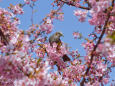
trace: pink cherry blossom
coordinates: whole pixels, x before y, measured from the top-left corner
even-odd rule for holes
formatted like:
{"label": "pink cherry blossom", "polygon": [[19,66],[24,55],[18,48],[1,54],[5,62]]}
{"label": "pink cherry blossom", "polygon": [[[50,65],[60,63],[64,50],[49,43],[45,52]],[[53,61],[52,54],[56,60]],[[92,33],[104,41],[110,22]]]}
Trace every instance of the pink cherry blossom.
{"label": "pink cherry blossom", "polygon": [[77,10],[75,10],[74,13],[74,15],[79,17],[79,21],[82,22],[84,22],[86,18],[87,14],[87,11]]}
{"label": "pink cherry blossom", "polygon": [[30,4],[30,0],[24,0],[26,4]]}
{"label": "pink cherry blossom", "polygon": [[73,35],[75,39],[80,39],[81,38],[81,34],[78,32],[73,32]]}
{"label": "pink cherry blossom", "polygon": [[20,5],[18,4],[14,6],[12,4],[10,9],[13,11],[14,14],[23,14],[24,12]]}
{"label": "pink cherry blossom", "polygon": [[40,25],[40,28],[39,26],[40,31],[45,31],[47,35],[48,34],[51,33],[53,28],[53,26],[50,19],[47,19],[47,22],[44,24]]}

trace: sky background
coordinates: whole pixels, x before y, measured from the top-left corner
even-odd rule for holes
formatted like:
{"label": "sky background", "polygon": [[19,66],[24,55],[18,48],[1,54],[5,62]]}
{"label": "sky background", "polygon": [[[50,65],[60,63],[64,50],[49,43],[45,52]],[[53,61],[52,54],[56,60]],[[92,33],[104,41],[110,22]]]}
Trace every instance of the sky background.
{"label": "sky background", "polygon": [[[85,55],[85,52],[82,46],[81,45],[82,42],[84,42],[84,40],[76,40],[74,39],[72,34],[74,31],[78,31],[81,32],[84,37],[88,37],[87,35],[91,32],[93,31],[93,26],[90,26],[88,22],[87,23],[88,18],[86,21],[87,22],[82,23],[78,22],[78,20],[76,16],[74,16],[74,10],[76,10],[76,8],[71,6],[65,5],[64,4],[62,11],[63,9],[64,15],[64,21],[55,20],[53,23],[54,24],[54,28],[52,33],[50,34],[49,35],[49,36],[55,32],[58,31],[62,32],[64,35],[65,36],[60,39],[63,41],[63,42],[68,44],[71,49],[76,50],[74,49],[78,49],[78,50],[82,56]],[[34,24],[39,24],[42,19],[49,13],[50,13],[51,9],[52,9],[51,2],[52,1],[54,0],[39,0],[35,3],[34,10],[36,10],[36,12],[34,14]],[[26,5],[23,9],[24,9],[24,14],[22,15],[18,15],[19,20],[20,18],[21,23],[18,27],[21,29],[25,29],[24,30],[28,29],[31,24],[30,18],[31,20],[31,15],[32,11],[30,7]],[[18,3],[24,3],[23,0],[1,0],[0,5],[1,8],[5,8],[8,9],[6,8],[10,5],[8,4],[12,4],[14,5]],[[111,72],[112,79],[114,79],[115,81],[115,70],[114,68],[112,74]]]}

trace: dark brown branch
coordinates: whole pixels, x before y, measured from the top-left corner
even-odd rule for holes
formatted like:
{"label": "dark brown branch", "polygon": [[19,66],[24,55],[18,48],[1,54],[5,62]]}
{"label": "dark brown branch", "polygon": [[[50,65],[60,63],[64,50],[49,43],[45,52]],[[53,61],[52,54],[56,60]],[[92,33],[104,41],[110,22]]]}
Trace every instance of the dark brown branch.
{"label": "dark brown branch", "polygon": [[8,43],[8,41],[6,37],[2,31],[0,27],[0,31],[1,41],[3,41],[4,45],[7,45]]}
{"label": "dark brown branch", "polygon": [[[68,5],[75,6],[76,8],[76,4],[74,2],[70,2],[63,0],[59,0],[62,2]],[[92,6],[90,5],[88,5],[88,7],[80,6],[78,8],[89,10],[91,9],[89,7],[90,7]],[[88,2],[88,4],[89,4],[89,3]]]}
{"label": "dark brown branch", "polygon": [[95,56],[94,53],[96,50],[103,37],[106,30],[107,25],[110,17],[110,11],[112,11],[112,10],[114,6],[114,0],[112,0],[112,9],[110,10],[109,11],[107,14],[107,16],[103,29],[101,34],[99,38],[99,39],[94,47],[93,51],[91,53],[91,57],[90,62],[87,68],[83,78],[80,84],[80,86],[84,86],[85,78],[85,77],[88,73],[91,67],[90,67],[92,63],[94,56]]}
{"label": "dark brown branch", "polygon": [[86,0],[86,2],[88,5],[88,7],[92,8],[92,7],[88,0]]}

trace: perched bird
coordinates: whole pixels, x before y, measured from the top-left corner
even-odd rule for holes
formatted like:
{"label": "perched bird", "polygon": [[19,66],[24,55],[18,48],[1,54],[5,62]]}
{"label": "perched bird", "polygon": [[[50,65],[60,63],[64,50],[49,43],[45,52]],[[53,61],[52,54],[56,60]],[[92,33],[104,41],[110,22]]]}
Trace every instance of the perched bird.
{"label": "perched bird", "polygon": [[[61,35],[62,36],[64,35],[60,32],[58,32],[54,33],[51,37],[50,35],[49,42],[52,47],[53,42],[54,44],[54,41],[57,45],[57,51],[59,49],[62,44],[61,40],[60,39]],[[64,54],[62,58],[64,62],[66,61],[70,61],[70,59],[65,53],[65,56]]]}
{"label": "perched bird", "polygon": [[60,37],[64,35],[60,32],[57,32],[55,33],[51,36],[50,36],[49,40],[51,47],[54,42],[57,43],[58,46],[60,44],[61,46],[61,42]]}

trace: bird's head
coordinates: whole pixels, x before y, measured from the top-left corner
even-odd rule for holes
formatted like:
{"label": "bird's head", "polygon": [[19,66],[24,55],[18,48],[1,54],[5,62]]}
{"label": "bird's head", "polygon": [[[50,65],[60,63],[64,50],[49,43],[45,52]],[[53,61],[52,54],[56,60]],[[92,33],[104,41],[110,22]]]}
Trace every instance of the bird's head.
{"label": "bird's head", "polygon": [[64,35],[60,32],[56,32],[55,35],[59,37],[63,36]]}

